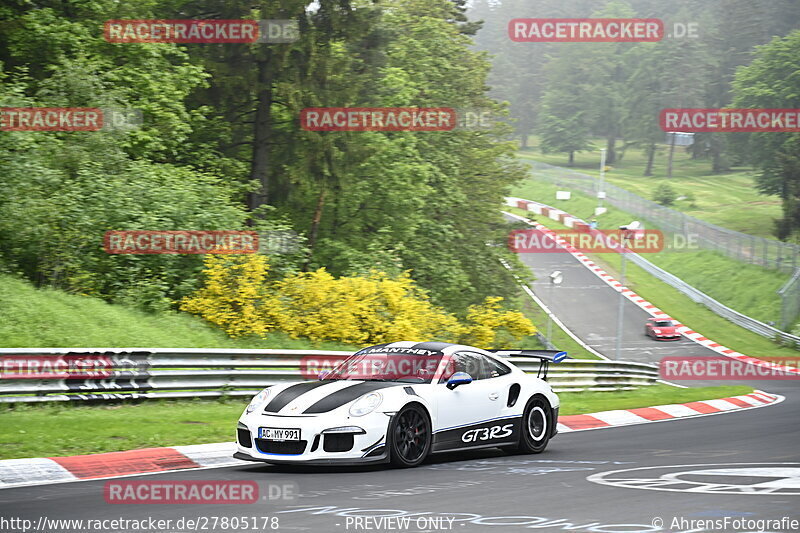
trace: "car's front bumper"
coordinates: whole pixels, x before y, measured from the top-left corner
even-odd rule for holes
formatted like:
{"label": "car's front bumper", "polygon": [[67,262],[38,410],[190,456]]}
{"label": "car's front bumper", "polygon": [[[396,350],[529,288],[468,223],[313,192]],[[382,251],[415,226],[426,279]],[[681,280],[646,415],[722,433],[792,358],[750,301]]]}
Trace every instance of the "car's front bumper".
{"label": "car's front bumper", "polygon": [[[233,455],[238,459],[280,464],[362,464],[387,461],[388,457],[386,450],[386,437],[392,413],[374,412],[362,417],[340,416],[332,416],[328,413],[318,416],[276,416],[254,412],[241,418],[237,425],[237,452]],[[300,429],[300,441],[273,441],[259,438],[259,430],[263,427]],[[351,426],[359,428],[364,432],[336,433],[327,433],[330,429]]]}

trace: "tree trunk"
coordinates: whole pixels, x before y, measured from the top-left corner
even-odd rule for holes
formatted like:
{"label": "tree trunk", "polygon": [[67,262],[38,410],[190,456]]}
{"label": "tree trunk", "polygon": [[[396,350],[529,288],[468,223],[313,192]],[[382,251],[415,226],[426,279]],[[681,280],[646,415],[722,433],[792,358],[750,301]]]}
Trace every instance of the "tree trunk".
{"label": "tree trunk", "polygon": [[670,146],[669,150],[667,168],[667,178],[672,178],[673,162],[674,155],[675,149],[675,135],[673,134],[671,138]]}
{"label": "tree trunk", "polygon": [[571,167],[574,165],[574,151],[570,151],[569,153],[568,166]]}
{"label": "tree trunk", "polygon": [[731,169],[723,155],[724,149],[723,140],[711,133],[710,140],[710,149],[712,160],[712,172],[716,174],[728,171]]}
{"label": "tree trunk", "polygon": [[269,196],[270,156],[268,143],[272,133],[271,112],[273,97],[273,72],[270,62],[270,54],[263,60],[258,61],[258,77],[259,87],[253,137],[253,151],[250,176],[250,180],[255,180],[260,184],[258,189],[249,193],[247,205],[250,211],[268,202]]}
{"label": "tree trunk", "polygon": [[520,149],[523,150],[528,148],[528,134],[524,132],[521,136],[520,141]]}
{"label": "tree trunk", "polygon": [[721,153],[717,150],[712,150],[712,173],[716,174],[724,172],[726,170],[722,161]]}
{"label": "tree trunk", "polygon": [[655,152],[656,152],[656,147],[654,143],[651,143],[647,148],[647,157],[648,157],[645,171],[643,176],[652,176],[653,172],[652,173],[653,168]]}
{"label": "tree trunk", "polygon": [[309,234],[308,244],[309,256],[307,262],[304,264],[303,271],[307,271],[310,263],[313,252],[317,239],[319,227],[325,203],[326,194],[327,190],[323,188],[319,195]]}
{"label": "tree trunk", "polygon": [[606,163],[610,165],[616,163],[616,150],[615,152],[616,136],[612,135],[607,138],[606,157]]}

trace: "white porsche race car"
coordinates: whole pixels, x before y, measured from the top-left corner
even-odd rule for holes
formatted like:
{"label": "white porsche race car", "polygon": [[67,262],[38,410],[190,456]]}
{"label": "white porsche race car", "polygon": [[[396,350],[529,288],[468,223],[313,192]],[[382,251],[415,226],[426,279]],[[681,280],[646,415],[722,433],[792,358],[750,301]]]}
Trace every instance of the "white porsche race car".
{"label": "white porsche race car", "polygon": [[[274,385],[266,388],[252,399],[237,423],[238,459],[278,464],[362,464],[388,462],[401,467],[417,466],[430,454],[465,449],[496,447],[519,453],[541,453],[556,433],[559,399],[546,381],[548,365],[566,359],[566,352],[539,350],[485,350],[464,345],[436,342],[396,342],[362,349],[342,361],[331,371],[321,374],[318,381]],[[538,375],[526,374],[502,356],[531,357],[540,360]]]}

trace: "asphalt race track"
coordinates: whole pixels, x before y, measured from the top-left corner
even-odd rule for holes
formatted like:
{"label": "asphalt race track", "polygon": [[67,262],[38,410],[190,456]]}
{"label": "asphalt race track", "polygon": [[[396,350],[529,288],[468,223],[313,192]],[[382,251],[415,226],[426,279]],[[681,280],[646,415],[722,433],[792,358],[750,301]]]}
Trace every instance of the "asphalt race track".
{"label": "asphalt race track", "polygon": [[[178,472],[127,479],[150,480],[253,480],[259,483],[262,501],[246,505],[114,505],[104,502],[104,480],[0,490],[0,516],[30,519],[35,523],[43,516],[52,519],[177,519],[204,517],[278,517],[279,531],[498,531],[661,531],[686,531],[688,527],[670,528],[673,519],[800,519],[800,447],[797,442],[799,401],[795,382],[755,383],[757,387],[787,396],[785,401],[774,406],[689,419],[556,435],[545,454],[508,457],[494,450],[436,457],[417,469],[399,470],[380,467],[311,470],[255,465]],[[661,480],[660,489],[629,488],[588,481],[587,477],[623,469],[685,465],[673,470],[641,470],[611,476],[640,481],[683,472],[675,481]],[[411,522],[357,522],[355,517],[390,517],[406,517]],[[727,468],[762,468],[740,472],[689,474],[684,472]],[[207,531],[234,531],[218,526]],[[175,526],[164,531],[179,531]]]}

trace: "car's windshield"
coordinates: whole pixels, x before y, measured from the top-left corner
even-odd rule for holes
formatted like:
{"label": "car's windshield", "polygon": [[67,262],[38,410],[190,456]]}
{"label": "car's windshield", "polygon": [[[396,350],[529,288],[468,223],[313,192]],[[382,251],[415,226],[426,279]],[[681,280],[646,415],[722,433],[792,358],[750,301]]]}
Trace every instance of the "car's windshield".
{"label": "car's windshield", "polygon": [[366,354],[356,354],[347,358],[327,374],[321,377],[325,380],[364,380],[393,381],[413,383],[430,383],[442,359],[442,354],[430,355],[405,354],[401,353],[368,353]]}
{"label": "car's windshield", "polygon": [[673,325],[671,321],[667,321],[661,320],[663,321],[659,321],[655,322],[655,326],[658,327],[670,327]]}

